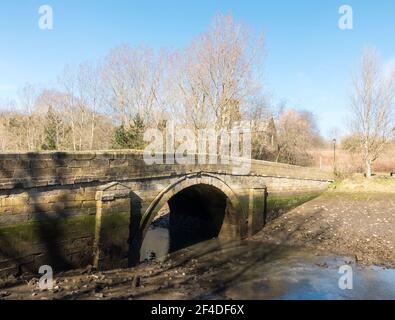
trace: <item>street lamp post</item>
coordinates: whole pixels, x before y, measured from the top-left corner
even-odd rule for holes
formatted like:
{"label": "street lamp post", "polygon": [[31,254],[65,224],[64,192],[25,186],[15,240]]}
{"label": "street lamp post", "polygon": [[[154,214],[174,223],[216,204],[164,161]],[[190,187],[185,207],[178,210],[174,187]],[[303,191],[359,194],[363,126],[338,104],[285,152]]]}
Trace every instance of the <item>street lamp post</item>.
{"label": "street lamp post", "polygon": [[337,140],[335,139],[333,139],[333,169],[335,175],[336,173],[336,144]]}

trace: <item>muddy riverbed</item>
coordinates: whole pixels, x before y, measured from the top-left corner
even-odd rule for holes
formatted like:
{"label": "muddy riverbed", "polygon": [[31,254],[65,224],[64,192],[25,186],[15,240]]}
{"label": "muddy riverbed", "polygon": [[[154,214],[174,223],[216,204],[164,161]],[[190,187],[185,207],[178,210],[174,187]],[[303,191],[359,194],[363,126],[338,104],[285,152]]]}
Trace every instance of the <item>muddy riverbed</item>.
{"label": "muddy riverbed", "polygon": [[261,232],[252,238],[253,240],[306,247],[316,254],[331,254],[352,256],[358,263],[366,266],[375,265],[395,268],[395,193],[346,193],[333,191],[304,204],[273,221]]}
{"label": "muddy riverbed", "polygon": [[[166,232],[159,227],[160,233],[153,232],[142,250],[150,260],[132,269],[94,272],[89,268],[56,275],[53,291],[39,291],[36,279],[10,278],[1,284],[0,299],[223,299],[395,299],[395,258],[394,254],[395,198],[394,194],[358,195],[336,193],[325,195],[302,205],[268,224],[265,229],[250,239],[228,243],[222,243],[214,239],[166,255]],[[342,268],[352,272],[352,288],[343,290],[338,284],[344,274],[338,273]],[[155,258],[149,253],[158,238],[162,244]]]}
{"label": "muddy riverbed", "polygon": [[[3,288],[1,294],[4,299],[122,299],[269,299],[395,299],[395,270],[378,267],[369,267],[358,265],[352,257],[326,256],[318,256],[300,247],[275,246],[265,245],[255,241],[247,241],[223,244],[213,239],[173,254],[163,262],[149,262],[129,270],[117,270],[106,272],[92,273],[87,270],[82,270],[56,275],[53,291],[39,291],[37,284],[37,279]],[[342,290],[339,286],[339,281],[343,274],[339,274],[339,268],[350,265],[352,272],[352,289]]]}

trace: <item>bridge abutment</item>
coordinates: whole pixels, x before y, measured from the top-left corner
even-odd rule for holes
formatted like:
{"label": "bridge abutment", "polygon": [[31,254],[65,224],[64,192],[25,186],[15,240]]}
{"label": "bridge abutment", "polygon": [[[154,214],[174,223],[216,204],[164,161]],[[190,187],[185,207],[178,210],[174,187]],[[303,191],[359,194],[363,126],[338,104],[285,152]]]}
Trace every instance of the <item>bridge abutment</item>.
{"label": "bridge abutment", "polygon": [[131,203],[131,191],[128,187],[116,182],[100,187],[96,195],[97,206],[96,207],[95,226],[94,255],[93,266],[98,270],[103,270],[126,267],[128,266],[128,258],[129,248],[128,241],[130,234],[130,225],[132,216]]}

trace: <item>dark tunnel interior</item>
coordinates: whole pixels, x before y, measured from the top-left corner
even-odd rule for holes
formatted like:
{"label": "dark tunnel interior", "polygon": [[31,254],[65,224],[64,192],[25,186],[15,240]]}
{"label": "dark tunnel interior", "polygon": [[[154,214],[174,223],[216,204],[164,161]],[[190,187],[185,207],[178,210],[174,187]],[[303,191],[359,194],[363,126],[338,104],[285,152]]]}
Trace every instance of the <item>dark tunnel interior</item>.
{"label": "dark tunnel interior", "polygon": [[168,254],[205,241],[221,237],[225,234],[231,229],[230,220],[226,217],[227,207],[229,202],[226,195],[220,190],[210,185],[203,184],[199,184],[184,189],[176,194],[168,201],[164,207],[160,209],[157,216],[151,224],[143,240],[140,250],[140,261],[163,260]]}
{"label": "dark tunnel interior", "polygon": [[169,251],[173,252],[194,244],[203,241],[218,237],[224,221],[227,201],[226,196],[223,192],[216,188],[211,186],[202,184],[193,186],[185,189],[173,196],[168,202],[170,211],[169,220],[169,230],[170,242]]}

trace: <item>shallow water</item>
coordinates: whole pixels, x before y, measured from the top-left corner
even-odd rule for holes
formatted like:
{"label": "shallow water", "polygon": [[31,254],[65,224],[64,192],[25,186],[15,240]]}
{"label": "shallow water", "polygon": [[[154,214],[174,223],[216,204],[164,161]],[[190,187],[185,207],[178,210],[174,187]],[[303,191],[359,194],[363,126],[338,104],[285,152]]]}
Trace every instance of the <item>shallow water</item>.
{"label": "shallow water", "polygon": [[[216,240],[206,241],[168,255],[169,245],[169,234],[166,228],[152,228],[148,233],[142,249],[142,258],[154,257],[158,260],[168,260],[177,263],[198,258],[198,264],[196,270],[212,270],[210,284],[213,280],[220,286],[220,290],[214,290],[199,298],[251,299],[256,300],[268,299],[283,300],[296,300],[357,299],[388,299],[395,300],[395,269],[386,269],[378,267],[364,267],[357,264],[353,258],[334,256],[316,256],[309,249],[282,245],[272,245],[249,241],[243,241],[224,244]],[[339,280],[343,275],[338,272],[342,266],[351,266],[352,274],[352,289],[342,290],[339,286]]]}
{"label": "shallow water", "polygon": [[[319,256],[312,256],[301,249],[293,252],[274,261],[270,261],[264,264],[259,264],[254,268],[248,271],[225,292],[226,296],[233,299],[248,299],[311,300],[366,299],[395,299],[395,271],[376,267],[363,267],[356,264],[346,257]],[[349,265],[352,269],[352,289],[346,289],[342,290],[339,286],[339,281],[343,274],[338,273],[343,265]]]}
{"label": "shallow water", "polygon": [[169,230],[165,228],[150,228],[147,233],[142,244],[140,252],[140,262],[154,260],[159,261],[163,261],[168,254],[170,246],[169,239]]}

